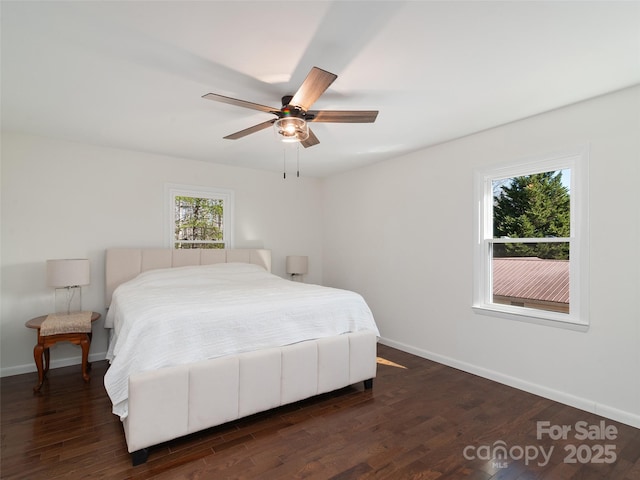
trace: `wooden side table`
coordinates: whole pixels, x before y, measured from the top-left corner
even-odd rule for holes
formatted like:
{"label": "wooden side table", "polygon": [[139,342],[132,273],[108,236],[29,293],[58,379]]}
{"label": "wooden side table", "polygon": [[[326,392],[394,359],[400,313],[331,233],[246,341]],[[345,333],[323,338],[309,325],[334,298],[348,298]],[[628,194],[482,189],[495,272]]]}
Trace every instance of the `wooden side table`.
{"label": "wooden side table", "polygon": [[[82,350],[82,377],[86,383],[91,379],[88,373],[90,366],[88,362],[88,355],[92,336],[91,332],[68,333],[43,336],[40,333],[41,325],[48,315],[43,315],[29,320],[24,325],[29,328],[37,329],[37,343],[34,348],[34,358],[38,372],[38,384],[33,388],[34,392],[38,392],[43,384],[45,376],[49,369],[50,361],[50,352],[49,348],[59,342],[66,341],[81,346]],[[97,312],[92,312],[91,320],[92,324],[102,316]],[[44,369],[43,366],[43,355],[44,357]]]}

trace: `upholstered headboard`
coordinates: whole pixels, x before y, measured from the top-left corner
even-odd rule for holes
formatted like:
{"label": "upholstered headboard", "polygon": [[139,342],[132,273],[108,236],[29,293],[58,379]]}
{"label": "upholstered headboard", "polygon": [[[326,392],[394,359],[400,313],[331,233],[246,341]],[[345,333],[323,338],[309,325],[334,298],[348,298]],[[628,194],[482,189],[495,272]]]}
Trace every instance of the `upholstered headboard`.
{"label": "upholstered headboard", "polygon": [[115,287],[135,277],[140,273],[148,270],[164,268],[221,263],[240,262],[255,264],[261,266],[271,272],[271,251],[262,249],[183,249],[161,248],[115,248],[106,250],[105,262],[106,292],[105,298],[106,306],[109,307]]}

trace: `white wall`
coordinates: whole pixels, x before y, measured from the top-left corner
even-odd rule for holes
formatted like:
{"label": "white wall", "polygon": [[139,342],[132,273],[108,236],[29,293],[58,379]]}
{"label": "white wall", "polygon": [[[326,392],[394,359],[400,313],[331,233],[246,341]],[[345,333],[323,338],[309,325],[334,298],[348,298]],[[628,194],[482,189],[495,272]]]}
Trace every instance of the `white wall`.
{"label": "white wall", "polygon": [[[45,260],[52,258],[89,258],[91,262],[91,285],[83,288],[83,307],[104,313],[104,249],[116,246],[166,246],[164,185],[170,183],[229,188],[235,191],[235,248],[258,247],[272,249],[273,273],[284,276],[285,255],[294,254],[310,255],[310,266],[306,282],[319,283],[322,277],[320,216],[321,212],[321,181],[311,178],[288,178],[284,181],[281,175],[176,158],[97,147],[12,133],[3,133],[1,165],[2,183],[1,282],[0,357],[1,375],[8,375],[35,370],[32,351],[36,340],[36,331],[23,327],[26,320],[53,310],[53,291],[45,285]],[[80,363],[80,349],[67,343],[52,347],[52,366]],[[90,359],[104,358],[107,342],[102,318],[95,326]]]}
{"label": "white wall", "polygon": [[[640,87],[636,87],[433,147],[400,158],[328,178],[324,185],[324,284],[352,289],[363,294],[373,311],[386,344],[640,427],[640,187]],[[585,333],[474,314],[472,310],[473,169],[582,145],[590,145],[590,329]]]}

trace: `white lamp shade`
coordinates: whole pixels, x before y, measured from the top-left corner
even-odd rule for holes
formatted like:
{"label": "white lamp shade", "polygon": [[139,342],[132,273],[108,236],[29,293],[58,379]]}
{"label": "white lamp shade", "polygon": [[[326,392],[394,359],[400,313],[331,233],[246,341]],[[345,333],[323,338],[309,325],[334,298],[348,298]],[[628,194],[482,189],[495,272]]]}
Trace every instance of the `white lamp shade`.
{"label": "white lamp shade", "polygon": [[86,285],[90,284],[90,263],[88,259],[57,259],[55,260],[47,260],[47,284],[52,287],[66,287]]}
{"label": "white lamp shade", "polygon": [[286,256],[286,273],[291,274],[306,274],[308,271],[308,256]]}

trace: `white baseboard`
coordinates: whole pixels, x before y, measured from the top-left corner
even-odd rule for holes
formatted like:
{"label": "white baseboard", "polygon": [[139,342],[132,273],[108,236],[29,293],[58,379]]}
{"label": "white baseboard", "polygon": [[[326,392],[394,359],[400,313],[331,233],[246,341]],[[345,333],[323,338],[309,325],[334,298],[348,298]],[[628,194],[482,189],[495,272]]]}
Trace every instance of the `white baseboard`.
{"label": "white baseboard", "polygon": [[411,354],[449,366],[512,387],[555,401],[629,425],[636,428],[640,428],[640,415],[625,411],[584,398],[572,395],[568,393],[550,388],[491,370],[444,356],[389,339],[381,337],[379,342],[383,344]]}
{"label": "white baseboard", "polygon": [[[37,372],[36,364],[32,362],[27,364],[3,368],[0,369],[0,377],[3,377],[16,375],[33,372]],[[50,369],[52,369],[81,364],[81,356],[76,356],[59,359],[51,359]],[[97,353],[89,354],[89,361],[92,362],[105,360],[106,356],[106,352],[101,352]]]}

